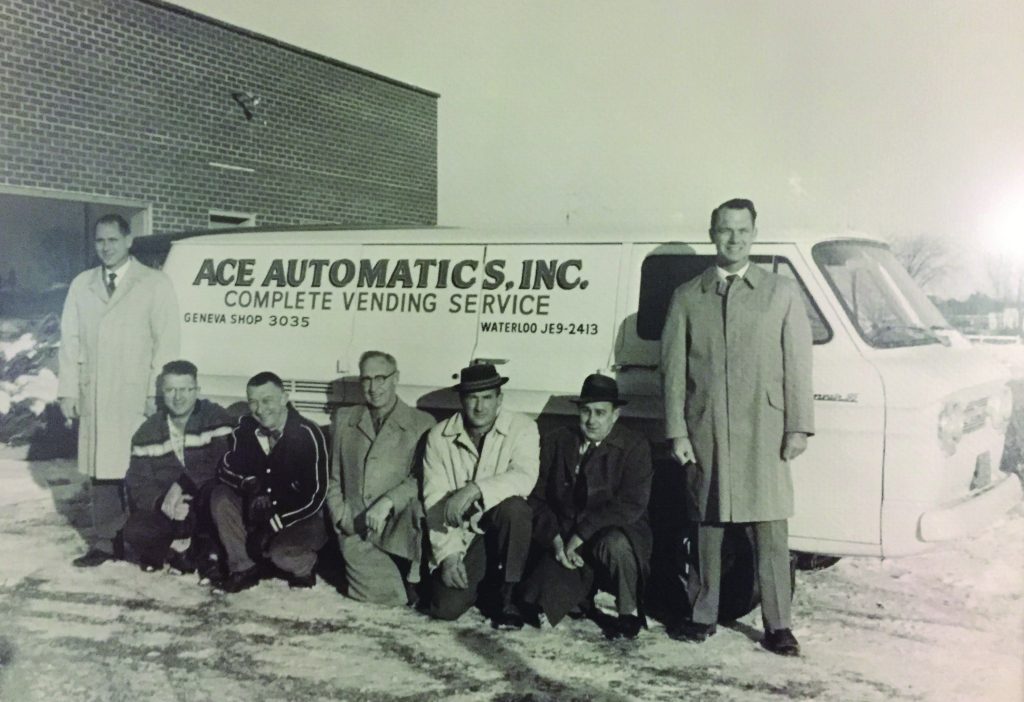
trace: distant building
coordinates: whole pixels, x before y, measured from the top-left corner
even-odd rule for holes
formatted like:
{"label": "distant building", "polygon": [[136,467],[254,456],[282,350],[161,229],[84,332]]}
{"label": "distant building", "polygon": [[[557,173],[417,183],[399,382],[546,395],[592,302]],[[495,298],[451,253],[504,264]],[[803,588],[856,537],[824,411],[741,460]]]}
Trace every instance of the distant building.
{"label": "distant building", "polygon": [[0,33],[4,44],[0,76],[0,269],[4,290],[37,291],[67,282],[73,274],[93,263],[89,233],[96,218],[114,210],[128,216],[139,234],[236,225],[299,225],[309,223],[356,225],[435,224],[437,214],[437,94],[327,58],[157,0],[0,0]]}

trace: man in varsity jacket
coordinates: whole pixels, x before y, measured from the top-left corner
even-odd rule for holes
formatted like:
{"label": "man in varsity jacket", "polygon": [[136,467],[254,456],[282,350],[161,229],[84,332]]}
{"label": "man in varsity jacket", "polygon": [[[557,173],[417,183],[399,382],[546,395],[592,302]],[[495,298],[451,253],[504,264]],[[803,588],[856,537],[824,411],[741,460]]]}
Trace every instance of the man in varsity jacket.
{"label": "man in varsity jacket", "polygon": [[328,540],[322,511],[328,484],[328,453],[325,439],[319,427],[299,414],[290,404],[281,379],[272,372],[262,372],[251,378],[246,387],[250,414],[243,416],[232,431],[229,450],[221,462],[218,472],[219,483],[210,493],[211,514],[226,555],[229,574],[217,587],[224,592],[239,592],[257,584],[263,572],[262,561],[267,559],[282,572],[292,587],[305,588],[315,585],[314,569],[318,551]]}

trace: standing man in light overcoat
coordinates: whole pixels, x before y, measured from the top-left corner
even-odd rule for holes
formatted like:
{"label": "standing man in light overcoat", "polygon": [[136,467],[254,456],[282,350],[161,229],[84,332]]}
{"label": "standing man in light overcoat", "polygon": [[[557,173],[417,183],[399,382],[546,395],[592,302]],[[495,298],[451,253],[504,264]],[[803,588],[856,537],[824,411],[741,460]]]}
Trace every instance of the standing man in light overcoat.
{"label": "standing man in light overcoat", "polygon": [[171,282],[165,274],[141,264],[129,254],[133,238],[127,221],[117,214],[100,217],[95,227],[95,247],[102,265],[79,274],[71,283],[62,313],[58,395],[63,413],[68,419],[79,418],[78,461],[80,471],[92,479],[90,492],[95,539],[88,552],[74,561],[77,567],[91,567],[121,556],[120,531],[125,519],[123,485],[131,450],[131,437],[147,416],[156,412],[156,384],[163,365],[178,357],[180,333],[177,302]]}
{"label": "standing man in light overcoat", "polygon": [[685,467],[689,518],[698,523],[699,572],[690,574],[688,589],[692,606],[692,618],[669,631],[673,638],[700,642],[714,634],[718,613],[722,539],[726,524],[749,524],[753,530],[765,630],[763,646],[776,654],[797,655],[800,649],[789,624],[791,592],[787,519],[795,512],[789,462],[805,451],[808,437],[814,432],[811,380],[812,339],[806,311],[797,283],[750,264],[749,252],[756,235],[756,212],[750,200],[734,198],[712,212],[710,235],[717,249],[716,265],[675,290],[662,337],[662,362],[666,425],[674,457]]}

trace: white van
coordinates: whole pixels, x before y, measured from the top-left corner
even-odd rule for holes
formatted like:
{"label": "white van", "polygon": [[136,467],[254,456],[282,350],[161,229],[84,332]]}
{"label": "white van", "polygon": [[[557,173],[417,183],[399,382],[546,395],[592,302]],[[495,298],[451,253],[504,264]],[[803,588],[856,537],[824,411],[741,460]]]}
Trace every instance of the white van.
{"label": "white van", "polygon": [[[325,424],[332,407],[359,401],[357,360],[365,349],[383,349],[399,358],[402,399],[443,416],[457,407],[457,398],[449,389],[462,365],[489,360],[511,379],[505,389],[505,405],[552,422],[575,414],[568,401],[588,373],[599,371],[614,376],[630,401],[623,414],[657,442],[662,432],[659,363],[660,336],[672,289],[710,265],[715,251],[706,233],[648,232],[505,231],[427,228],[423,229],[246,231],[178,239],[163,266],[176,286],[182,314],[183,356],[198,364],[204,393],[226,404],[243,399],[245,379],[260,370],[274,370],[285,380],[297,409]],[[801,284],[814,335],[814,382],[817,434],[793,467],[797,515],[790,521],[791,549],[814,554],[889,556],[909,554],[976,530],[996,520],[1021,499],[1020,480],[1000,463],[1013,401],[1005,369],[982,356],[954,332],[881,241],[865,236],[762,233],[752,249],[752,261]]]}

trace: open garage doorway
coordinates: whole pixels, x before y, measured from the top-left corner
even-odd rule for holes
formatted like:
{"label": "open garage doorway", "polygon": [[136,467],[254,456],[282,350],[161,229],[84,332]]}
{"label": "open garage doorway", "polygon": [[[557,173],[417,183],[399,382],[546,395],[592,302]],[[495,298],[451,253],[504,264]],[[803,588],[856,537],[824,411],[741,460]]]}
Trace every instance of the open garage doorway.
{"label": "open garage doorway", "polygon": [[109,213],[118,213],[127,219],[136,235],[150,234],[150,212],[148,204],[95,198],[85,195],[0,189],[0,317],[33,318],[60,312],[70,281],[80,272],[97,264],[92,242],[92,230],[97,219]]}

